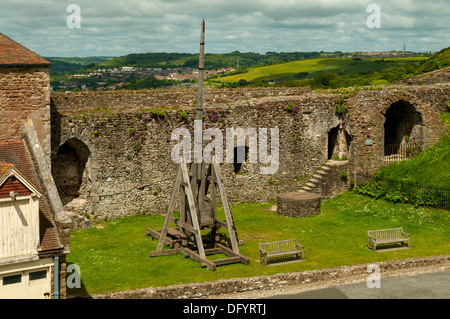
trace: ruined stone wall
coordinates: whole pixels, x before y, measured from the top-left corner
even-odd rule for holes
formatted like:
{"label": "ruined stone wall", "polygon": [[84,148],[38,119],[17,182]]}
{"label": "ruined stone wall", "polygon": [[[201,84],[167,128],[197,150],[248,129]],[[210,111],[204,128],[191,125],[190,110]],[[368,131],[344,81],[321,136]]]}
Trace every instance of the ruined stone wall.
{"label": "ruined stone wall", "polygon": [[[353,173],[371,174],[383,166],[385,130],[384,126],[386,119],[385,114],[392,104],[399,101],[404,101],[412,106],[414,110],[420,113],[422,124],[415,127],[418,142],[425,148],[437,142],[446,132],[446,127],[442,122],[439,115],[447,111],[447,105],[450,101],[450,85],[446,84],[438,85],[400,86],[385,87],[381,90],[371,90],[361,91],[357,94],[349,97],[348,101],[351,123],[350,133],[351,137],[350,158],[350,164]],[[373,145],[365,145],[368,140],[373,141]]]}
{"label": "ruined stone wall", "polygon": [[[205,90],[204,119],[204,129],[216,127],[221,130],[225,147],[226,128],[267,128],[270,136],[270,129],[277,127],[279,131],[280,150],[278,171],[272,175],[261,174],[260,168],[266,164],[244,162],[236,175],[233,163],[222,163],[221,168],[230,201],[275,201],[277,193],[298,190],[329,157],[328,151],[329,131],[338,127],[348,136],[348,179],[352,178],[355,172],[372,173],[383,165],[384,126],[386,110],[396,101],[406,101],[421,115],[420,137],[425,146],[433,144],[445,133],[445,127],[439,117],[449,101],[450,86],[446,85],[428,86],[398,86],[352,90],[345,94],[341,92],[315,92],[303,89],[225,89]],[[79,188],[77,196],[62,196],[68,210],[72,207],[80,213],[95,219],[114,218],[141,213],[165,213],[175,177],[177,166],[170,157],[171,151],[177,141],[171,141],[171,133],[177,128],[186,127],[189,131],[193,142],[193,120],[195,113],[195,90],[152,90],[138,92],[128,91],[85,93],[62,93],[52,94],[52,173],[60,183],[71,183]],[[336,99],[342,99],[344,104],[348,105],[348,113],[343,117],[335,115]],[[83,162],[84,169],[69,167],[70,157]],[[62,161],[61,149],[67,149],[66,160]],[[374,144],[368,147],[365,142],[370,138]],[[241,146],[250,146],[248,140]]]}
{"label": "ruined stone wall", "polygon": [[[125,90],[96,92],[80,92],[52,93],[52,99],[60,114],[70,113],[85,112],[90,110],[113,109],[123,111],[159,107],[166,108],[189,108],[196,105],[197,101],[197,91],[194,89],[146,89],[134,91]],[[227,108],[245,101],[250,104],[254,104],[258,100],[262,98],[272,98],[290,96],[297,96],[310,91],[308,88],[237,88],[233,89],[204,89],[204,105],[208,107],[214,107]]]}
{"label": "ruined stone wall", "polygon": [[[66,184],[73,176],[68,173],[67,161],[63,163],[58,162],[58,150],[68,141],[75,139],[85,144],[91,153],[83,176],[78,198],[67,198],[68,210],[78,202],[83,208],[75,207],[83,215],[101,219],[106,218],[115,218],[135,214],[139,212],[162,213],[166,210],[174,181],[177,166],[171,159],[171,150],[177,141],[171,141],[171,134],[176,128],[185,127],[191,132],[192,144],[194,139],[193,128],[194,107],[180,108],[131,109],[118,110],[113,107],[65,114],[54,113],[52,169],[56,180],[67,175]],[[224,153],[224,162],[221,166],[229,201],[276,201],[276,193],[297,190],[326,159],[326,147],[322,145],[327,136],[327,130],[335,125],[339,124],[339,120],[326,105],[331,104],[336,95],[326,94],[319,98],[316,93],[305,93],[305,95],[268,97],[263,97],[251,102],[245,101],[226,108],[205,106],[204,117],[204,129],[215,127],[219,128],[223,135]],[[269,146],[271,129],[279,128],[279,166],[277,172],[271,175],[261,174],[261,167],[270,166],[260,162],[254,163],[244,162],[236,175],[233,164],[227,162],[226,149],[226,128],[244,129],[255,128],[258,135],[260,128],[268,128]],[[77,94],[73,97],[67,93],[64,105],[70,105],[70,99],[74,98],[74,104],[79,102]],[[58,101],[61,96],[53,97],[54,109],[59,111]],[[72,143],[78,156],[83,153]],[[315,127],[314,132],[307,131],[311,126]],[[248,138],[244,145],[249,147]],[[250,99],[256,99],[252,93]],[[109,98],[114,96],[112,92]]]}
{"label": "ruined stone wall", "polygon": [[27,120],[31,118],[37,127],[37,133],[45,151],[49,155],[50,151],[50,74],[49,67],[27,66],[19,67],[0,67],[0,125],[1,139],[7,141],[19,139],[24,125]]}

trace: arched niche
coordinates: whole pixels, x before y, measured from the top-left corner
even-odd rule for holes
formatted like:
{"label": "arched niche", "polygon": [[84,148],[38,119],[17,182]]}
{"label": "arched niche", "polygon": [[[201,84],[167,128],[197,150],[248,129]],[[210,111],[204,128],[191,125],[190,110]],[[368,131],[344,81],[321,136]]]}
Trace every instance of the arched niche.
{"label": "arched niche", "polygon": [[64,206],[65,205],[81,195],[85,196],[91,182],[90,162],[91,152],[84,142],[76,138],[70,138],[60,146],[53,159],[52,164],[52,174]]}
{"label": "arched niche", "polygon": [[397,154],[401,148],[406,143],[422,144],[423,136],[423,122],[421,113],[417,111],[415,107],[407,101],[400,100],[391,104],[384,114],[385,118],[384,127],[384,137],[385,155]]}

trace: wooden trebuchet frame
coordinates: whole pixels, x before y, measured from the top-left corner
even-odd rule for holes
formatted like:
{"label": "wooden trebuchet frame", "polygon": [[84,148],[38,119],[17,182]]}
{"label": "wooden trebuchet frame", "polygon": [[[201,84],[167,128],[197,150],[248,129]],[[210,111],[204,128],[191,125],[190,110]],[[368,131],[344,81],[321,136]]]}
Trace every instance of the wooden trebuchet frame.
{"label": "wooden trebuchet frame", "polygon": [[[218,265],[237,263],[249,264],[249,258],[239,253],[239,241],[234,221],[227,198],[218,163],[214,159],[211,164],[191,164],[189,173],[186,162],[182,158],[178,171],[163,228],[159,230],[147,229],[147,234],[159,240],[156,251],[150,253],[151,257],[181,253],[199,262],[202,266],[214,271]],[[225,215],[227,221],[217,220],[217,189],[219,192]],[[226,227],[229,235],[229,242],[221,242],[220,227]],[[229,257],[215,260],[208,260],[206,256],[218,253],[222,253]],[[174,218],[174,209],[179,196],[179,218]],[[211,229],[210,234],[202,235],[201,230],[205,228]],[[163,249],[163,244],[170,245],[169,249]],[[211,199],[207,197],[209,188],[211,192]],[[172,222],[177,227],[169,227]]]}
{"label": "wooden trebuchet frame", "polygon": [[[150,257],[174,254],[181,252],[207,267],[211,270],[215,270],[218,265],[233,263],[239,263],[249,264],[249,258],[240,254],[238,246],[239,242],[234,221],[228,202],[219,166],[215,158],[209,164],[204,161],[190,164],[189,172],[185,160],[182,156],[180,162],[163,229],[159,231],[148,228],[146,233],[159,240],[156,251],[150,253]],[[204,66],[205,21],[203,20],[201,29],[198,77],[198,86],[196,120],[203,121],[203,90]],[[219,192],[226,218],[226,222],[217,219],[217,189]],[[228,230],[231,248],[228,247],[228,243],[221,243],[221,235],[217,229],[225,226]],[[206,255],[224,253],[229,258],[217,259],[213,261],[207,259]],[[208,241],[207,236],[202,236],[201,229],[210,228],[213,239]],[[177,198],[179,198],[179,219],[174,219],[173,214]],[[163,244],[169,245],[171,249],[163,250]],[[175,223],[176,227],[169,227],[171,223]],[[210,198],[208,192],[211,187]]]}

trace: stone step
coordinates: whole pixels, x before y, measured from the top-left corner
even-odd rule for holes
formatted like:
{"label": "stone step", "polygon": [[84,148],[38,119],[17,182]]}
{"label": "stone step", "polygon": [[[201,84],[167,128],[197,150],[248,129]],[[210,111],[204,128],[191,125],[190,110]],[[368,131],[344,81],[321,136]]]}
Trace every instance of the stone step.
{"label": "stone step", "polygon": [[306,191],[307,192],[313,191],[312,190],[312,188],[305,186],[301,188],[303,189],[302,190]]}
{"label": "stone step", "polygon": [[328,166],[322,166],[321,169],[326,171],[330,171],[332,169]]}
{"label": "stone step", "polygon": [[307,187],[314,188],[317,186],[315,184],[311,183],[307,183],[305,184]]}
{"label": "stone step", "polygon": [[311,178],[309,182],[316,184],[321,181],[319,180],[321,179],[312,178],[312,180]]}
{"label": "stone step", "polygon": [[323,176],[328,174],[328,172],[326,171],[318,171],[317,173]]}
{"label": "stone step", "polygon": [[313,175],[313,178],[316,179],[320,181],[322,179],[322,175],[318,175],[317,174]]}

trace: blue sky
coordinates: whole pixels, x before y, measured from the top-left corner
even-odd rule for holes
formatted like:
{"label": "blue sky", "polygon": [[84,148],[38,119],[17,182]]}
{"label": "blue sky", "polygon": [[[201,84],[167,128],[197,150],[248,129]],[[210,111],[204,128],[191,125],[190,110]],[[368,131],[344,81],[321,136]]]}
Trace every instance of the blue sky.
{"label": "blue sky", "polygon": [[[437,51],[450,46],[450,0],[404,0],[400,1],[352,0],[333,1],[329,0],[184,0],[57,0],[0,0],[0,31],[43,56],[117,56],[133,53],[158,52],[177,52],[196,53],[199,49],[200,25],[202,18],[206,20],[206,41],[205,52],[210,53],[223,53],[235,51],[264,53],[268,51],[284,52],[301,51],[379,51],[402,50],[405,42],[407,50],[419,52]],[[67,28],[67,18],[74,12],[67,12],[68,4],[76,4],[80,7],[81,28]],[[369,28],[366,21],[373,12],[367,12],[367,8],[371,3],[380,7],[381,28]]]}

